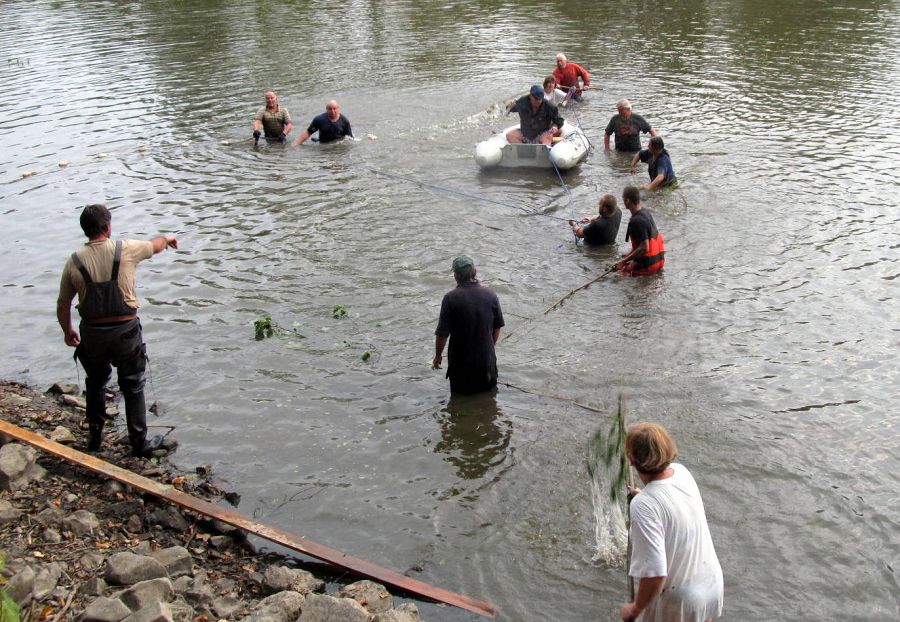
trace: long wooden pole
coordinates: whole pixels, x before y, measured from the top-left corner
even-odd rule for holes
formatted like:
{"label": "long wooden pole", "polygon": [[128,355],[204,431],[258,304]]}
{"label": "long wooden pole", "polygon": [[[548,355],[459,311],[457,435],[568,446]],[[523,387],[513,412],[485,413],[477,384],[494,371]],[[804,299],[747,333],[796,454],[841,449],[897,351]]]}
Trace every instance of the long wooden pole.
{"label": "long wooden pole", "polygon": [[216,505],[104,461],[96,457],[73,449],[0,419],[0,432],[51,454],[192,511],[224,522],[296,551],[324,561],[335,566],[432,600],[444,603],[491,618],[495,617],[499,609],[490,603],[481,601],[428,584],[312,541],[284,530],[259,523],[237,512]]}
{"label": "long wooden pole", "polygon": [[602,278],[617,270],[615,266],[612,266],[590,281],[581,286],[570,291],[564,296],[547,308],[543,313],[545,315],[562,305],[563,302],[576,293],[588,287]]}

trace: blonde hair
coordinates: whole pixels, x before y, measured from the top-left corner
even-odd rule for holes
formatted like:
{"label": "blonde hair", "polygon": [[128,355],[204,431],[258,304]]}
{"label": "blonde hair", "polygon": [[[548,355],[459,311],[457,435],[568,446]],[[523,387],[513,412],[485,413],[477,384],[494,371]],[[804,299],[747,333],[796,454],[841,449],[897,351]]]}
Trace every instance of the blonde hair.
{"label": "blonde hair", "polygon": [[634,424],[628,427],[625,441],[625,454],[632,462],[639,473],[650,474],[658,474],[665,470],[678,455],[677,446],[669,434],[663,427],[653,423],[642,422]]}

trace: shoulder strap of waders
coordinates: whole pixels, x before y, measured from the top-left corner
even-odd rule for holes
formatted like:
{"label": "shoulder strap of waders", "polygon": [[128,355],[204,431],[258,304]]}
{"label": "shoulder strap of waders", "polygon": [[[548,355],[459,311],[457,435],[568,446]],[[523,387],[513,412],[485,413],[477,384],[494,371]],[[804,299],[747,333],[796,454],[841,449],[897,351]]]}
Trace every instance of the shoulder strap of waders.
{"label": "shoulder strap of waders", "polygon": [[93,281],[85,267],[76,253],[73,252],[71,256],[73,263],[80,272],[86,284],[92,283]]}
{"label": "shoulder strap of waders", "polygon": [[117,281],[120,264],[121,260],[122,248],[122,243],[121,239],[116,241],[113,265],[110,281],[116,282]]}

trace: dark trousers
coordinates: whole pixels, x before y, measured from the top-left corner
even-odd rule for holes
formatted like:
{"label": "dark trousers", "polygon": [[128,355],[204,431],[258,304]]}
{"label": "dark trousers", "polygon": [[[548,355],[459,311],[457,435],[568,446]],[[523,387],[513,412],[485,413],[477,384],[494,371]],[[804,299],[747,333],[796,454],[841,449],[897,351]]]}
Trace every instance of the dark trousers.
{"label": "dark trousers", "polygon": [[450,381],[451,393],[456,394],[472,394],[490,390],[496,387],[498,374],[497,369],[495,365],[488,369],[481,369],[465,368],[461,371],[448,365],[448,369],[447,376]]}
{"label": "dark trousers", "polygon": [[112,365],[117,368],[118,384],[123,395],[129,440],[133,451],[141,451],[146,439],[146,408],[144,392],[146,361],[146,347],[143,342],[140,322],[137,318],[120,324],[95,326],[82,322],[80,326],[81,341],[75,353],[86,372],[86,417],[92,432],[98,435],[103,427],[105,408],[105,387],[110,378]]}

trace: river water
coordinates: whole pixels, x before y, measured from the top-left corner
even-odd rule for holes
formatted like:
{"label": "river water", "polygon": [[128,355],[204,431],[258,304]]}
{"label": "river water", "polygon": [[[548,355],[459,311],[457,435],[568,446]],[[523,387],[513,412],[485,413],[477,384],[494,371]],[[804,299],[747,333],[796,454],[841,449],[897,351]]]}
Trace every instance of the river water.
{"label": "river water", "polygon": [[[239,510],[324,544],[502,607],[502,620],[614,620],[626,593],[623,567],[594,561],[594,515],[584,457],[587,441],[609,418],[563,401],[501,386],[496,395],[449,401],[446,379],[428,368],[441,296],[453,286],[449,263],[459,252],[474,256],[482,279],[501,299],[511,337],[498,347],[501,381],[613,412],[622,393],[631,419],[659,421],[671,430],[701,488],[726,582],[727,620],[887,620],[900,616],[900,442],[898,438],[898,169],[900,165],[900,9],[897,2],[687,0],[679,3],[386,1],[382,2],[39,2],[0,2],[0,183],[3,336],[0,375],[42,385],[78,377],[53,315],[60,271],[67,255],[83,241],[77,220],[82,205],[103,200],[113,209],[115,236],[178,235],[182,249],[157,256],[138,272],[152,373],[149,397],[167,405],[156,424],[176,426],[179,465],[207,464],[243,498]],[[599,145],[616,100],[624,96],[665,138],[682,186],[646,199],[670,247],[664,275],[643,279],[605,278],[545,317],[540,314],[553,301],[603,271],[616,253],[575,246],[566,224],[522,209],[564,217],[594,213],[598,196],[646,178],[629,174],[627,158],[597,150],[561,184],[550,171],[479,173],[472,158],[475,143],[511,123],[495,107],[545,77],[560,50],[592,72],[587,102],[568,115]],[[300,131],[336,97],[361,140],[351,144],[252,148],[251,119],[268,88],[276,89]],[[300,334],[255,341],[252,322],[266,315]],[[469,620],[472,614],[420,603],[428,620]],[[347,318],[332,318],[334,305],[345,305]]]}

